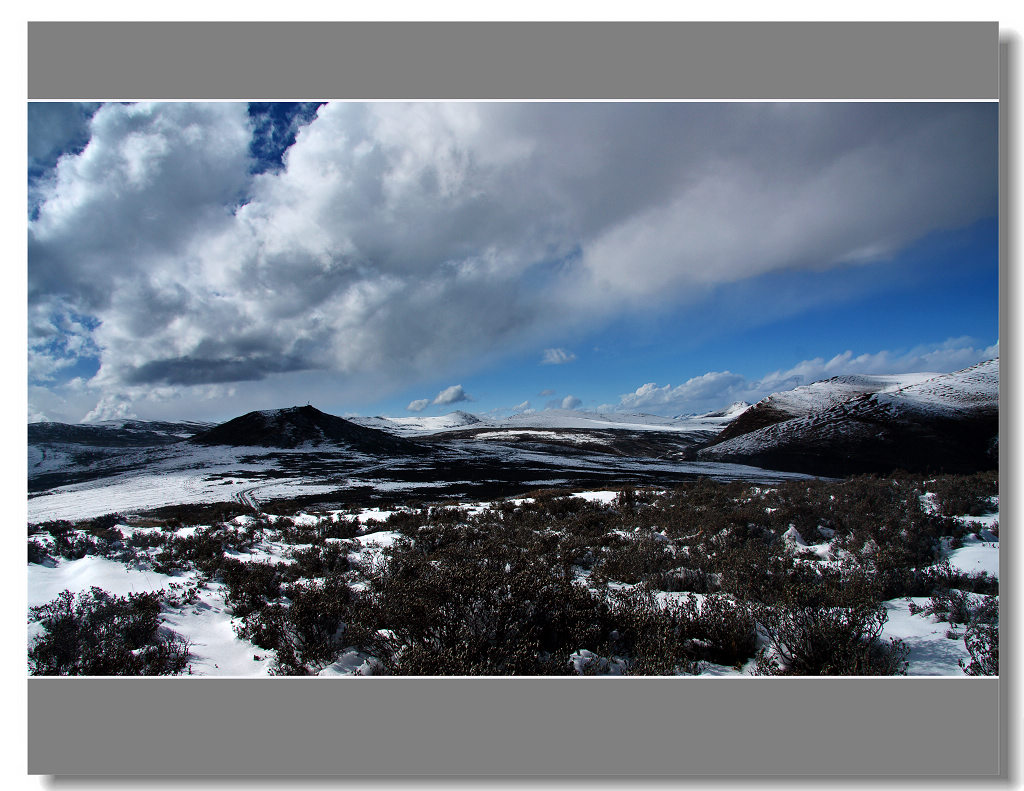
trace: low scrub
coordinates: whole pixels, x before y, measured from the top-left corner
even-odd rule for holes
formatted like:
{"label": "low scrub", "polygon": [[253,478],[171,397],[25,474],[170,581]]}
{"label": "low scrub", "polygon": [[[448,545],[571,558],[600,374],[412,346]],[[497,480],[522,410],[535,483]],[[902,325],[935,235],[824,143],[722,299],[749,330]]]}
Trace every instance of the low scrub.
{"label": "low scrub", "polygon": [[43,632],[29,650],[29,669],[33,675],[78,675],[101,676],[137,675],[178,675],[188,670],[189,651],[187,643],[180,637],[162,630],[159,625],[160,595],[155,593],[132,594],[127,597],[113,596],[98,587],[76,595],[66,590],[51,602],[31,609],[32,620],[40,621]]}
{"label": "low scrub", "polygon": [[774,651],[774,656],[762,652],[759,658],[757,672],[764,675],[801,675],[806,676],[839,675],[855,676],[868,675],[905,675],[908,664],[906,658],[909,651],[901,641],[892,639],[887,644],[879,638],[888,616],[883,605],[861,604],[857,606],[807,606],[758,608],[756,615]]}
{"label": "low scrub", "polygon": [[301,582],[288,586],[284,592],[284,601],[267,605],[247,613],[235,630],[240,636],[263,648],[276,651],[276,660],[272,668],[273,673],[279,675],[310,675],[335,661],[342,646],[341,637],[345,630],[345,619],[352,593],[345,580],[339,576],[332,575],[319,582]]}
{"label": "low scrub", "polygon": [[[963,637],[970,657],[963,672],[980,675],[998,671],[998,579],[985,573],[967,574],[942,560],[970,529],[958,516],[994,506],[999,484],[995,474],[929,477],[905,475],[859,476],[840,481],[798,480],[770,485],[699,480],[666,490],[624,488],[610,501],[573,497],[567,490],[545,490],[485,508],[419,503],[397,507],[383,524],[360,524],[356,508],[345,514],[261,514],[237,521],[238,504],[171,507],[144,522],[114,514],[74,523],[50,522],[29,527],[28,562],[55,566],[92,553],[168,574],[182,574],[180,599],[196,598],[200,586],[221,586],[238,634],[275,656],[272,673],[315,674],[351,647],[369,656],[380,673],[429,675],[617,673],[658,675],[697,672],[708,664],[741,668],[754,659],[757,673],[801,675],[885,675],[906,673],[906,646],[882,639],[886,600],[928,596],[923,612],[950,623],[950,636]],[[81,621],[124,610],[133,601],[70,598],[61,606]],[[245,560],[256,549],[287,558],[286,563]],[[389,548],[373,547],[366,533],[387,530]],[[45,646],[36,660],[41,672],[64,665],[44,662]],[[134,658],[158,651],[140,647],[128,650]],[[169,655],[175,645],[152,643]]]}

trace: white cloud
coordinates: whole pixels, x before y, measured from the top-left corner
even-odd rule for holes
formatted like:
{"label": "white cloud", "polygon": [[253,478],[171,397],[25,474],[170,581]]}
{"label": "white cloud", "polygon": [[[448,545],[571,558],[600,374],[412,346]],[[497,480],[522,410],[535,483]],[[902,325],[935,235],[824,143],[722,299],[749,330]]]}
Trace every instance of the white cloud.
{"label": "white cloud", "polygon": [[511,408],[511,412],[515,413],[519,413],[527,411],[532,411],[530,401],[526,400],[515,406]]}
{"label": "white cloud", "polygon": [[406,407],[407,411],[420,412],[427,407],[430,403],[429,399],[415,399]]}
{"label": "white cloud", "polygon": [[576,355],[562,348],[549,348],[544,350],[541,364],[546,364],[557,365],[569,363],[576,359]]}
{"label": "white cloud", "polygon": [[137,414],[133,411],[131,400],[123,400],[116,396],[103,396],[95,408],[85,415],[82,422],[86,423],[116,419],[136,418]]}
{"label": "white cloud", "polygon": [[538,396],[543,397],[554,395],[556,391],[553,389],[547,388],[542,390],[538,394]]}
{"label": "white cloud", "polygon": [[[35,312],[70,312],[96,320],[85,330],[90,350],[51,350],[40,335],[32,335],[34,371],[41,381],[58,376],[80,354],[96,354],[102,363],[94,384],[105,394],[143,395],[152,387],[172,387],[184,396],[203,386],[248,381],[268,393],[310,373],[337,375],[346,396],[365,396],[458,370],[481,357],[536,348],[568,327],[601,321],[620,311],[660,301],[689,300],[698,289],[783,269],[837,266],[885,254],[933,230],[964,225],[995,209],[995,108],[974,104],[797,104],[341,103],[325,105],[299,133],[280,170],[252,175],[248,148],[253,130],[242,103],[105,104],[88,121],[89,143],[79,154],[63,157],[38,187],[39,214],[29,225],[29,302]],[[50,138],[60,141],[73,133],[69,120],[54,119]],[[544,352],[547,363],[569,362],[572,353],[554,347]],[[39,125],[36,149],[53,150]]]}
{"label": "white cloud", "polygon": [[[733,401],[746,399],[752,391],[752,385],[741,375],[725,372],[709,372],[693,378],[678,386],[665,385],[660,387],[654,383],[644,384],[632,393],[622,395],[618,408],[627,411],[638,411],[662,414],[676,414],[701,409],[693,405],[715,404],[723,406]],[[708,407],[706,412],[716,407]]]}
{"label": "white cloud", "polygon": [[448,405],[465,401],[471,401],[472,399],[464,390],[462,385],[453,385],[439,392],[432,402],[435,405]]}
{"label": "white cloud", "polygon": [[583,404],[582,400],[572,395],[567,395],[561,402],[561,409],[574,410],[579,408]]}

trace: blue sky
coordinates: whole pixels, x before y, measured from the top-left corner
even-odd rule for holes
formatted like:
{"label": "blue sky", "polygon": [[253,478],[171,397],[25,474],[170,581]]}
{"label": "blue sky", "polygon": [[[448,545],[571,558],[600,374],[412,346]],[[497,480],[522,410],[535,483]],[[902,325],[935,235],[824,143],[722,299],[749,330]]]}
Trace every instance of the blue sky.
{"label": "blue sky", "polygon": [[985,103],[541,103],[307,103],[29,104],[29,419],[77,421],[124,417],[223,420],[247,411],[309,402],[336,414],[430,415],[460,409],[497,415],[550,407],[680,413],[706,411],[836,374],[954,370],[998,354],[996,105]]}

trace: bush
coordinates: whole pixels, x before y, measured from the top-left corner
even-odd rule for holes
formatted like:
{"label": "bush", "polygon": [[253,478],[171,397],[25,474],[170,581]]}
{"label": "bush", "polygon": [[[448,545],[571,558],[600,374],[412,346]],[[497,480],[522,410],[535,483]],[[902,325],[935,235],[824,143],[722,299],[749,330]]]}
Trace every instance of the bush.
{"label": "bush", "polygon": [[967,675],[976,676],[982,675],[993,676],[999,674],[999,659],[998,655],[999,639],[999,630],[998,623],[976,623],[969,626],[964,635],[964,643],[972,659],[968,664],[959,659],[959,665]]}
{"label": "bush", "polygon": [[29,653],[30,672],[35,675],[81,675],[102,676],[125,675],[178,675],[188,668],[188,643],[178,635],[161,635],[159,628],[160,595],[155,593],[131,594],[127,597],[114,597],[98,587],[76,595],[66,590],[48,604],[31,608],[32,619],[41,621],[44,632],[34,643]]}
{"label": "bush", "polygon": [[339,574],[349,569],[348,552],[346,547],[336,542],[333,542],[319,546],[313,546],[302,549],[294,549],[290,552],[294,562],[286,571],[289,577],[295,579]]}
{"label": "bush", "polygon": [[959,475],[941,476],[937,479],[928,481],[927,488],[934,494],[939,513],[948,516],[966,515],[977,516],[987,513],[992,510],[990,498],[998,495],[998,475],[994,472],[983,472],[972,475]]}
{"label": "bush", "polygon": [[261,648],[270,650],[276,649],[281,645],[287,618],[287,607],[281,604],[272,604],[251,612],[244,616],[241,623],[235,626],[235,630],[239,637],[250,641]]}
{"label": "bush", "polygon": [[938,590],[931,598],[928,604],[922,607],[911,602],[909,608],[911,614],[922,613],[933,616],[952,625],[980,622],[987,623],[998,619],[997,603],[993,608],[994,600],[987,597],[977,602],[965,591],[954,589]]}
{"label": "bush", "polygon": [[291,603],[279,625],[275,673],[286,675],[304,675],[314,672],[336,660],[341,647],[340,638],[351,595],[351,591],[343,578],[333,574],[320,583],[296,583],[285,592]]}
{"label": "bush", "polygon": [[689,623],[687,635],[690,641],[688,651],[694,658],[720,665],[737,666],[754,656],[757,638],[755,622],[748,606],[734,602],[722,594],[705,596],[702,604],[698,607],[695,596],[688,597],[686,607]]}
{"label": "bush", "polygon": [[681,605],[673,602],[661,607],[650,592],[642,587],[616,595],[612,618],[616,626],[612,650],[627,657],[625,675],[658,675],[697,674],[701,666],[690,654],[687,638],[688,616]]}
{"label": "bush", "polygon": [[627,538],[620,543],[606,548],[595,568],[595,572],[601,580],[613,580],[629,584],[647,581],[658,578],[677,563],[667,544],[648,532]]}
{"label": "bush", "polygon": [[75,532],[76,533],[60,534],[55,536],[52,545],[51,554],[70,560],[77,560],[91,554],[96,555],[101,554],[98,543],[86,535]]}
{"label": "bush", "polygon": [[380,660],[385,673],[425,675],[441,674],[468,675],[543,674],[568,672],[568,653],[580,647],[594,648],[606,644],[610,630],[607,604],[534,557],[514,547],[489,544],[475,548],[461,543],[432,558],[412,552],[392,555],[381,567],[371,571],[368,589],[355,602],[352,614],[353,639]]}
{"label": "bush", "polygon": [[680,566],[673,568],[658,575],[653,575],[649,585],[663,591],[672,592],[710,593],[719,589],[718,575],[708,573],[699,569],[694,569]]}
{"label": "bush", "polygon": [[951,589],[984,594],[998,594],[998,579],[984,571],[971,573],[952,567],[946,560],[941,563],[923,568],[899,569],[887,569],[876,572],[874,578],[880,593],[880,599],[916,596],[928,596]]}
{"label": "bush", "polygon": [[27,548],[28,564],[43,564],[52,563],[53,559],[45,545],[36,540],[29,540]]}
{"label": "bush", "polygon": [[227,588],[224,600],[236,616],[243,617],[265,607],[269,600],[277,598],[280,593],[281,575],[278,566],[265,562],[242,562],[234,559],[226,558],[221,565],[220,572]]}
{"label": "bush", "polygon": [[764,653],[759,658],[757,673],[770,675],[905,675],[907,666],[906,657],[910,650],[900,641],[893,639],[887,645],[878,638],[888,617],[884,606],[864,603],[856,606],[830,606],[762,607],[757,609],[757,618],[764,629],[778,659],[770,658]]}
{"label": "bush", "polygon": [[959,659],[959,665],[967,675],[999,675],[999,602],[995,597],[987,597],[971,614],[971,618],[964,635],[964,643],[971,657],[969,664]]}

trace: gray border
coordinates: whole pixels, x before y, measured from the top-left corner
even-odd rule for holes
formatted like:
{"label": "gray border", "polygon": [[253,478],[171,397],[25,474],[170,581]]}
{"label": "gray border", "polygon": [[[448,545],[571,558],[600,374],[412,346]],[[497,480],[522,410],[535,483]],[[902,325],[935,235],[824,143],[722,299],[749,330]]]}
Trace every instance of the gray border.
{"label": "gray border", "polygon": [[[273,775],[533,775],[872,776],[947,775],[1005,776],[1007,727],[999,728],[1001,679],[122,679],[32,679],[28,680],[29,772],[35,774],[126,776],[161,774],[211,777],[239,773]],[[443,23],[260,24],[259,33],[273,39],[274,47],[254,46],[245,23],[44,23],[29,24],[29,97],[36,98],[606,98],[926,98],[991,99],[997,95],[995,23],[686,23],[495,23],[499,28]],[[309,36],[333,43],[329,63],[307,57]],[[512,30],[551,43],[521,58],[523,41]],[[579,40],[592,47],[596,31],[609,38],[598,54],[573,50]],[[393,55],[398,41],[405,52],[379,70],[381,53]],[[385,49],[367,53],[360,42],[373,40]],[[351,69],[353,52],[368,56]]]}
{"label": "gray border", "polygon": [[935,777],[997,775],[998,740],[972,737],[998,731],[999,681],[993,678],[762,679],[750,678],[354,678],[292,679],[29,679],[29,772],[85,775],[211,775],[239,773],[268,776],[345,775],[540,776],[817,776],[830,774],[870,776],[924,774]]}
{"label": "gray border", "polygon": [[995,22],[337,22],[114,22],[30,22],[28,28],[28,94],[30,99],[639,99],[994,99],[998,97],[997,26]]}

